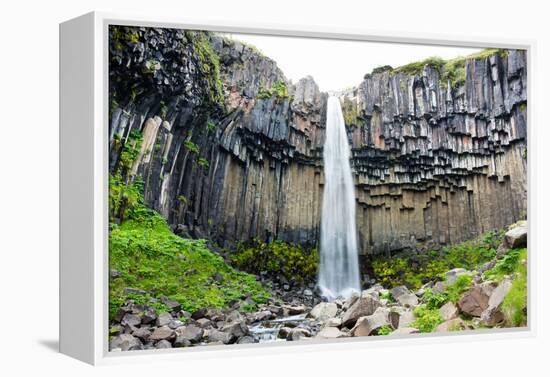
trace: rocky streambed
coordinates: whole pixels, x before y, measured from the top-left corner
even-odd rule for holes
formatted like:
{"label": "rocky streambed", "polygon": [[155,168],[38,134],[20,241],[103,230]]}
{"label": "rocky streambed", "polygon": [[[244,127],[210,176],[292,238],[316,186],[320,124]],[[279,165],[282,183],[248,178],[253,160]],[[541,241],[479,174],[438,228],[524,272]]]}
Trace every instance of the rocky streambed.
{"label": "rocky streambed", "polygon": [[[331,302],[323,302],[310,288],[298,292],[287,292],[282,296],[275,296],[252,312],[244,312],[239,303],[228,309],[201,309],[191,313],[182,310],[180,304],[164,297],[161,301],[171,312],[158,313],[150,306],[137,304],[129,300],[121,307],[113,318],[110,333],[110,351],[119,351],[230,344],[241,344],[283,341],[305,341],[315,339],[330,339],[350,337],[410,334],[425,332],[442,332],[518,326],[523,326],[527,323],[510,323],[503,309],[503,303],[519,278],[513,271],[496,279],[487,272],[514,257],[514,251],[527,245],[527,223],[522,223],[507,232],[494,260],[474,271],[456,268],[449,271],[415,291],[399,286],[388,289],[377,283],[347,299],[337,299]],[[520,309],[520,314],[526,316],[526,301]],[[525,265],[527,260],[517,260],[516,264]]]}

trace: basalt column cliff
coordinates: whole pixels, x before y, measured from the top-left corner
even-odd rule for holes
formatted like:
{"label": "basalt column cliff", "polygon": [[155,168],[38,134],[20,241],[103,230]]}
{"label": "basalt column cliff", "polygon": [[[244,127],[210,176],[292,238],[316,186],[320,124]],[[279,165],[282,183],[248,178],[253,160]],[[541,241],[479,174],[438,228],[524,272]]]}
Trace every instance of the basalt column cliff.
{"label": "basalt column cliff", "polygon": [[[323,186],[322,150],[324,139],[327,94],[320,92],[311,76],[291,84],[274,62],[252,47],[217,35],[169,29],[113,27],[110,32],[110,172],[124,170],[128,179],[142,181],[146,204],[164,215],[177,233],[214,240],[223,246],[253,238],[268,240],[278,239],[305,244],[318,244]],[[384,69],[376,70],[357,86],[339,93],[352,146],[352,165],[356,189],[360,251],[364,253],[375,253],[433,244],[453,243],[511,223],[526,215],[526,57],[523,51],[508,51],[463,61],[464,80],[446,79],[439,68],[425,65],[417,72]]]}

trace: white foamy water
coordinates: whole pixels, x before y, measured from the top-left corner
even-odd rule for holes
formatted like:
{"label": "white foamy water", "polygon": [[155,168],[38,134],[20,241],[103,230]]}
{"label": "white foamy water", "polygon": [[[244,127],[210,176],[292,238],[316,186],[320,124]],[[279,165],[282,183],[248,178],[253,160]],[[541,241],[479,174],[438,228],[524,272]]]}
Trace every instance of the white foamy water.
{"label": "white foamy water", "polygon": [[321,223],[320,264],[318,283],[322,296],[329,300],[339,297],[349,297],[355,292],[360,292],[360,286],[356,229],[356,208],[354,187],[349,160],[350,156],[350,149],[345,128],[344,120],[339,100],[332,96],[328,98],[327,109],[326,136],[323,155],[325,179]]}

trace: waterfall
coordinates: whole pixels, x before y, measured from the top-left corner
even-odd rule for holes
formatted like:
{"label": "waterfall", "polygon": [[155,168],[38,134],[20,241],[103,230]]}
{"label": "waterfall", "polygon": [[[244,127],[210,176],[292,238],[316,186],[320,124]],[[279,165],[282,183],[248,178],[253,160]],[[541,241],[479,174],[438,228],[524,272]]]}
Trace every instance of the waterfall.
{"label": "waterfall", "polygon": [[356,227],[355,194],[349,159],[350,159],[350,148],[348,142],[343,115],[338,97],[329,96],[327,106],[326,135],[323,155],[325,175],[321,225],[320,260],[318,283],[322,296],[329,300],[339,297],[349,297],[352,293],[360,291],[360,287]]}

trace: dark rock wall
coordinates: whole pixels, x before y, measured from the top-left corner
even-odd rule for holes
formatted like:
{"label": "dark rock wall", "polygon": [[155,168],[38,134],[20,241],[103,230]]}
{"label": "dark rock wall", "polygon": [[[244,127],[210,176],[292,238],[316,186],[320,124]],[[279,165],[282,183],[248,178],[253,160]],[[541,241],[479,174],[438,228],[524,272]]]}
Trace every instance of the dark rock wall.
{"label": "dark rock wall", "polygon": [[[127,139],[133,129],[141,131],[143,139],[139,155],[129,172],[129,179],[143,178],[146,203],[165,216],[177,232],[197,237],[208,237],[223,245],[256,237],[268,240],[275,239],[311,244],[318,243],[323,181],[322,154],[327,93],[321,93],[310,76],[292,85],[274,62],[252,47],[217,36],[166,29],[130,28],[111,45],[110,167],[114,172]],[[457,89],[441,88],[437,71],[427,67],[422,75],[410,76],[385,72],[367,77],[358,87],[341,95],[356,108],[358,117],[349,128],[353,149],[352,165],[357,174],[358,222],[362,253],[396,250],[431,243],[452,243],[510,223],[525,214],[526,204],[526,105],[526,63],[524,53],[512,51],[504,60],[497,55],[482,61],[468,61],[466,85]],[[215,101],[211,62],[197,46],[205,37],[219,59],[219,78],[223,86],[223,102]],[[278,82],[288,86],[288,95],[259,95]],[[189,142],[199,148],[190,151]]]}

